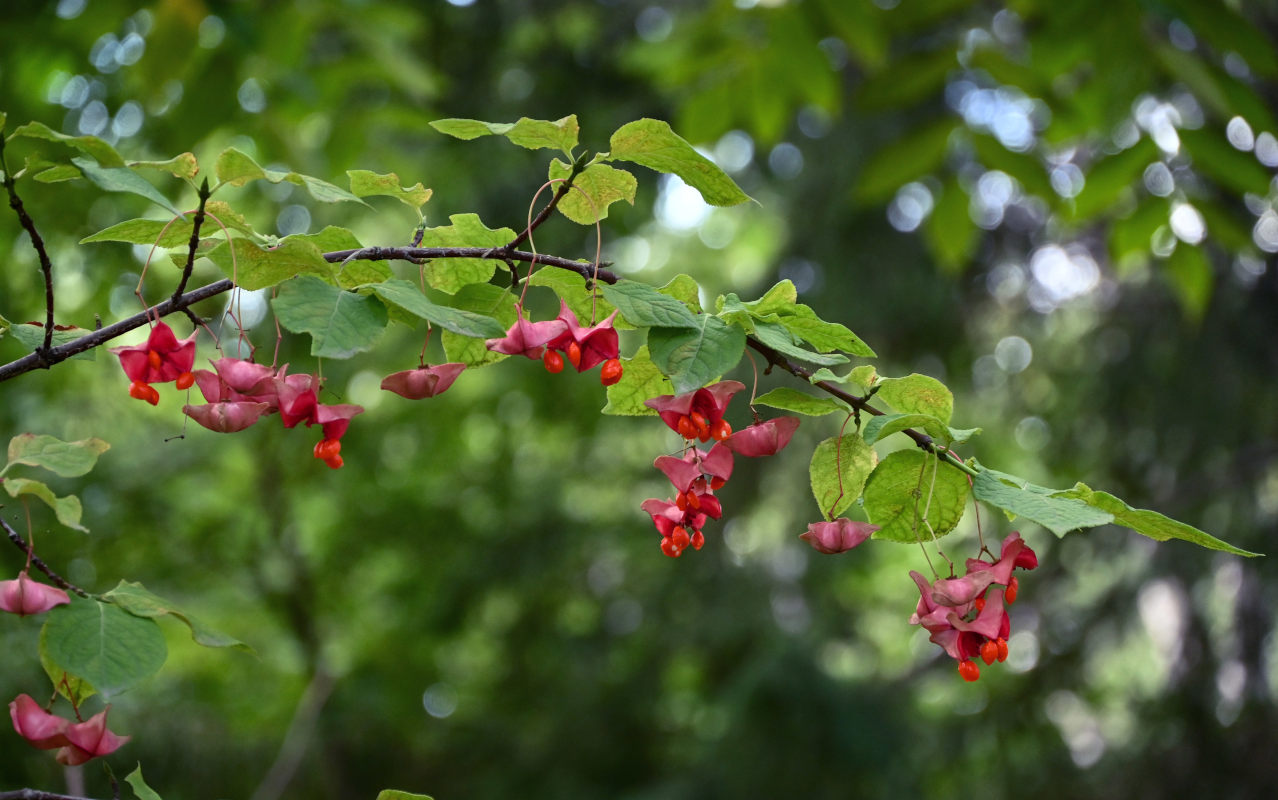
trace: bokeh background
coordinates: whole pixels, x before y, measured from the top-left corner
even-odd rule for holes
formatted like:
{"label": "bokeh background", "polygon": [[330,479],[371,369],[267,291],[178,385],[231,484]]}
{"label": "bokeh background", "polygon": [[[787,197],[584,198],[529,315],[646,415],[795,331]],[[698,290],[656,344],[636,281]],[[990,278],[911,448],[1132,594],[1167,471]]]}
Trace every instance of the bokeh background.
{"label": "bokeh background", "polygon": [[[840,557],[819,556],[796,538],[819,514],[806,486],[809,453],[838,423],[807,419],[790,448],[767,463],[740,464],[705,550],[674,561],[663,557],[640,500],[666,491],[650,460],[675,444],[656,419],[602,417],[598,384],[520,362],[469,372],[441,398],[412,404],[376,390],[385,373],[414,366],[422,332],[399,329],[372,355],[324,365],[334,394],[367,407],[344,440],[345,469],[330,471],[309,455],[314,436],[265,424],[233,438],[183,427],[172,392],[156,410],[128,399],[114,358],[72,362],[0,386],[0,439],[21,431],[106,438],[113,446],[89,478],[58,484],[83,496],[90,537],[67,531],[37,511],[41,552],[78,584],[103,592],[122,578],[140,581],[254,646],[258,656],[200,649],[173,625],[168,666],[148,684],[115,700],[112,725],[135,739],[109,760],[122,775],[137,761],[164,798],[360,798],[389,786],[446,798],[1010,797],[1259,797],[1278,783],[1278,638],[1273,633],[1278,584],[1273,559],[1242,560],[1109,527],[1063,537],[1022,526],[1042,565],[1022,580],[1010,661],[969,685],[907,619],[918,595],[906,571],[926,568],[918,549],[876,542]],[[634,208],[614,206],[604,229],[605,254],[625,276],[660,284],[679,272],[749,299],[785,277],[822,316],[847,323],[879,352],[882,375],[921,371],[947,381],[958,397],[955,425],[986,429],[964,454],[1053,487],[1084,480],[1254,551],[1274,553],[1278,500],[1278,211],[1276,2],[861,0],[246,2],[61,0],[7,5],[0,28],[0,104],[12,127],[29,120],[106,138],[132,159],[194,151],[207,167],[224,146],[342,184],[345,169],[374,169],[434,188],[428,219],[477,210],[490,226],[518,227],[545,172],[545,157],[494,138],[462,143],[432,132],[430,119],[580,116],[584,147],[603,150],[613,129],[642,115],[667,119],[736,178],[758,205],[711,210],[678,181],[644,172]],[[54,256],[61,322],[89,327],[136,312],[133,288],[145,253],[125,245],[77,245],[83,236],[154,209],[83,183],[23,184],[22,193]],[[368,244],[404,243],[415,221],[404,207],[317,206],[298,187],[255,184],[226,196],[262,230],[284,234],[343,224]],[[42,288],[32,252],[11,214],[0,215],[0,313],[14,321],[42,318]],[[71,783],[49,756],[0,733],[0,788],[110,790],[94,764]],[[0,697],[49,690],[35,656],[37,621],[0,619]],[[594,235],[559,218],[537,235],[543,251],[590,258]],[[977,549],[970,520],[945,545],[958,556]],[[176,272],[159,268],[147,282],[153,298],[171,290]],[[308,342],[289,340],[284,357],[304,371]],[[14,140],[9,159],[56,145]],[[1000,536],[1012,527],[987,511],[983,528]],[[0,572],[16,573],[21,555],[11,548]],[[163,184],[189,208],[194,192]],[[0,358],[23,354],[8,336]],[[270,346],[269,321],[253,337]]]}

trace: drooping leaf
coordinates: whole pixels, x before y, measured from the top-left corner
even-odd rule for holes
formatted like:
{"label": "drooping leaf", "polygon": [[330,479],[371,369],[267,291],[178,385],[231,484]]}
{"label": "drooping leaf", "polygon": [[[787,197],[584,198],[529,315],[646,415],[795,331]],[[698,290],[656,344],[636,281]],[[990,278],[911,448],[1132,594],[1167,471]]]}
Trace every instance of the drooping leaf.
{"label": "drooping leaf", "polygon": [[813,396],[788,387],[778,387],[756,398],[755,404],[812,416],[821,416],[836,412],[848,413],[848,408],[834,398]]}
{"label": "drooping leaf", "polygon": [[469,119],[446,119],[430,122],[430,126],[443,133],[460,139],[469,140],[492,134],[504,136],[513,143],[528,149],[557,149],[570,156],[578,141],[579,126],[575,115],[570,115],[555,121],[537,120],[524,117],[514,123],[492,123]]}
{"label": "drooping leaf", "polygon": [[91,471],[100,455],[111,447],[108,443],[100,439],[92,438],[69,442],[62,441],[52,436],[26,433],[13,437],[8,445],[8,464],[0,472],[1,476],[16,463],[44,468],[64,477],[79,477]]}
{"label": "drooping leaf", "polygon": [[[265,248],[238,236],[229,243],[223,241],[204,255],[218,266],[244,290],[257,290],[277,285],[299,274],[312,274],[331,278],[336,268],[325,260],[319,248],[309,242],[299,238],[290,237],[273,248]],[[234,263],[231,256],[232,248],[235,255]]]}
{"label": "drooping leaf", "polygon": [[189,628],[193,641],[206,647],[232,647],[252,652],[252,648],[240,641],[207,625],[167,600],[147,590],[141,583],[121,581],[116,587],[103,595],[103,599],[113,603],[134,616],[152,619],[170,615],[179,620]]}
{"label": "drooping leaf", "polygon": [[610,415],[641,416],[657,415],[656,411],[643,404],[646,399],[675,393],[673,386],[652,361],[646,344],[636,352],[633,358],[622,359],[623,373],[619,382],[607,388],[607,403],[601,412]]}
{"label": "drooping leaf", "polygon": [[[7,331],[29,351],[33,352],[43,345],[44,329],[42,324],[34,322],[12,324]],[[89,330],[73,326],[55,326],[52,338],[52,345],[56,347],[68,343],[88,334]],[[95,360],[97,355],[97,348],[91,348],[70,357],[79,360]]]}
{"label": "drooping leaf", "polygon": [[674,328],[692,328],[698,326],[698,317],[690,311],[684,303],[677,299],[661,292],[645,283],[620,279],[616,284],[601,286],[602,294],[621,314],[631,324],[643,327]]}
{"label": "drooping leaf", "polygon": [[356,353],[371,349],[389,323],[385,306],[373,298],[337,288],[312,275],[301,275],[281,285],[278,294],[271,302],[280,325],[295,333],[310,333],[312,338],[311,356],[347,359]]}
{"label": "drooping leaf", "polygon": [[611,136],[609,159],[636,163],[659,172],[676,174],[687,184],[698,190],[707,204],[717,206],[731,206],[745,202],[750,199],[722,169],[700,154],[686,141],[673,132],[667,122],[645,118],[624,125]]}
{"label": "drooping leaf", "polygon": [[809,306],[802,304],[795,304],[789,313],[779,315],[779,322],[792,334],[802,340],[807,342],[820,352],[842,351],[851,355],[866,358],[876,358],[876,352],[844,325],[820,319]]}
{"label": "drooping leaf", "polygon": [[147,785],[143,777],[141,765],[139,764],[129,775],[125,777],[125,781],[131,786],[134,793],[138,800],[162,800],[159,794]]}
{"label": "drooping leaf", "polygon": [[22,137],[39,139],[57,142],[70,146],[91,157],[100,165],[107,168],[124,167],[125,162],[115,149],[105,141],[95,136],[70,136],[53,130],[43,123],[33,121],[21,126],[13,131],[9,138]]}
{"label": "drooping leaf", "polygon": [[364,286],[390,305],[460,335],[481,339],[502,337],[506,329],[493,318],[479,314],[433,303],[410,281],[395,279]]}
{"label": "drooping leaf", "polygon": [[[450,225],[425,229],[421,243],[422,247],[500,247],[515,239],[516,233],[508,228],[490,229],[483,224],[476,213],[450,215]],[[491,279],[497,266],[494,260],[471,258],[434,259],[426,267],[426,279],[432,287],[449,294],[454,294],[464,286],[475,283],[485,283]]]}
{"label": "drooping leaf", "polygon": [[[572,184],[575,188],[562,198],[557,206],[557,210],[574,222],[585,225],[593,225],[597,219],[602,220],[608,218],[608,208],[612,203],[623,200],[633,206],[637,187],[637,180],[631,173],[599,162],[589,166],[575,177]],[[571,172],[572,166],[556,159],[549,165],[549,179],[566,179]]]}
{"label": "drooping leaf", "polygon": [[375,800],[433,800],[430,796],[419,794],[410,793],[405,791],[388,789],[380,792]]}
{"label": "drooping leaf", "polygon": [[88,158],[74,157],[72,161],[90,181],[105,191],[134,194],[151,201],[174,214],[180,216],[181,212],[161,193],[150,183],[128,167],[103,167]]}
{"label": "drooping leaf", "polygon": [[648,345],[652,360],[664,374],[669,377],[676,393],[684,393],[704,386],[736,365],[741,358],[745,345],[745,333],[739,328],[726,324],[714,316],[704,314],[697,318],[696,328],[650,328],[648,335]]}
{"label": "drooping leaf", "polygon": [[853,433],[838,437],[830,438],[820,443],[814,452],[809,467],[810,483],[815,500],[822,513],[829,519],[835,518],[852,505],[861,494],[868,477],[875,468],[878,454],[857,434]]}
{"label": "drooping leaf", "polygon": [[107,699],[135,687],[160,669],[167,657],[165,640],[155,621],[130,614],[114,604],[72,596],[70,604],[52,609],[40,635],[40,654],[50,665],[85,680]]}
{"label": "drooping leaf", "polygon": [[[894,452],[887,456],[872,473],[865,487],[864,507],[870,522],[881,526],[874,538],[910,543],[942,536],[952,531],[961,519],[969,492],[967,476],[958,470],[937,463],[936,457],[915,449]],[[927,525],[923,522],[925,508]]]}
{"label": "drooping leaf", "polygon": [[1061,496],[1054,490],[1038,486],[992,470],[984,470],[973,481],[973,494],[976,499],[1003,510],[1011,516],[1023,517],[1046,527],[1059,537],[1072,530],[1106,524],[1114,521],[1113,514],[1079,500]]}
{"label": "drooping leaf", "polygon": [[880,378],[877,384],[879,388],[876,397],[885,402],[898,412],[923,414],[935,417],[944,425],[949,425],[953,410],[953,396],[949,389],[937,379],[921,374],[916,373],[900,378]]}
{"label": "drooping leaf", "polygon": [[199,172],[198,162],[193,153],[186,152],[165,161],[130,161],[127,166],[131,169],[151,169],[168,173],[178,178],[193,179]]}
{"label": "drooping leaf", "polygon": [[886,414],[873,417],[866,422],[862,430],[862,434],[868,443],[873,444],[892,434],[913,428],[918,429],[944,444],[950,440],[947,426],[934,416],[928,414],[912,413],[903,414]]}
{"label": "drooping leaf", "polygon": [[235,186],[243,186],[250,182],[263,179],[275,184],[287,182],[304,187],[313,198],[319,201],[329,203],[347,201],[368,205],[359,197],[329,182],[307,175],[291,171],[281,171],[265,169],[248,155],[232,147],[225,150],[219,155],[215,164],[215,172],[220,182]]}
{"label": "drooping leaf", "polygon": [[[785,326],[779,323],[757,320],[754,325],[754,334],[760,341],[787,356],[822,366],[830,366],[847,363],[848,359],[840,354],[821,354],[807,350],[797,345],[793,336]],[[775,319],[785,319],[771,315]]]}
{"label": "drooping leaf", "polygon": [[166,248],[178,247],[189,243],[193,226],[193,221],[181,219],[172,220],[171,224],[162,220],[142,219],[134,219],[118,223],[80,240],[80,244],[98,242],[122,242],[140,245],[157,245]]}
{"label": "drooping leaf", "polygon": [[1169,518],[1155,511],[1134,508],[1112,494],[1093,490],[1084,484],[1078,483],[1071,489],[1053,493],[1053,499],[1070,498],[1075,499],[1112,516],[1114,524],[1121,525],[1157,541],[1166,541],[1170,539],[1180,539],[1205,548],[1222,551],[1242,556],[1257,556],[1261,554],[1240,549],[1187,524]]}
{"label": "drooping leaf", "polygon": [[29,479],[9,477],[0,483],[11,497],[17,498],[22,495],[31,495],[41,500],[53,510],[59,522],[65,526],[86,533],[90,531],[80,523],[82,512],[80,500],[74,496],[57,497],[45,483]]}
{"label": "drooping leaf", "polygon": [[411,187],[403,187],[397,173],[380,174],[365,170],[348,170],[347,174],[350,180],[351,191],[356,197],[383,196],[394,197],[415,210],[419,210],[431,198],[433,191],[425,187],[419,182]]}
{"label": "drooping leaf", "polygon": [[[493,318],[508,329],[516,321],[515,296],[498,286],[486,283],[472,283],[462,287],[452,296],[450,305],[455,308]],[[505,360],[508,356],[488,350],[483,340],[461,335],[444,329],[441,338],[447,361],[464,363],[469,367],[483,366]]]}

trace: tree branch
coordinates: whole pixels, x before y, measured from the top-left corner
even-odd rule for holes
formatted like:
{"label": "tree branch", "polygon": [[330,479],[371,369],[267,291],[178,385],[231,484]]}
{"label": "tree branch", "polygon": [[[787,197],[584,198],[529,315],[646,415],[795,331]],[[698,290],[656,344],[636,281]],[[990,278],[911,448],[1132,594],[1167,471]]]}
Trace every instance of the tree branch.
{"label": "tree branch", "polygon": [[28,788],[0,792],[0,800],[92,800],[91,798],[47,792]]}
{"label": "tree branch", "polygon": [[[583,262],[567,258],[501,248],[463,247],[438,247],[432,248],[410,247],[370,247],[354,250],[344,250],[325,253],[324,257],[330,264],[348,260],[399,260],[457,258],[472,258],[531,262],[535,260],[537,264],[554,266],[576,272],[589,280],[596,275],[593,262]],[[597,271],[599,280],[613,284],[620,278],[609,270],[601,269]]]}
{"label": "tree branch", "polygon": [[[47,357],[51,349],[54,326],[54,292],[51,263],[43,241],[36,228],[33,221],[27,213],[16,191],[16,184],[4,158],[4,137],[0,134],[0,169],[4,176],[3,182],[9,198],[9,205],[17,214],[20,224],[27,232],[40,261],[45,289],[46,317],[42,346],[35,352],[42,357]],[[56,361],[40,365],[47,368]]]}
{"label": "tree branch", "polygon": [[145,325],[150,321],[184,309],[198,302],[230,290],[235,285],[228,279],[224,279],[186,293],[176,300],[171,298],[129,318],[94,331],[70,342],[51,348],[45,353],[35,352],[0,367],[0,383],[38,368],[47,368],[52,365],[99,346],[129,331]]}
{"label": "tree branch", "polygon": [[71,583],[62,578],[50,568],[37,556],[31,550],[30,546],[21,535],[0,517],[0,525],[4,528],[10,539],[25,555],[29,556],[33,565],[47,576],[56,585],[64,590],[72,592],[86,599],[92,598],[90,593]]}

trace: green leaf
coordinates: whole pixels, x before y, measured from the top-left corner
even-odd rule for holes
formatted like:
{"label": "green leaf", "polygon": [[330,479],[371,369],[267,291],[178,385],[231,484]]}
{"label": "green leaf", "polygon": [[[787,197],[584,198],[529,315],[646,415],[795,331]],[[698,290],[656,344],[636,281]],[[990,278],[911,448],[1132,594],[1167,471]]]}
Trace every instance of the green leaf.
{"label": "green leaf", "polygon": [[820,352],[842,351],[851,355],[866,358],[876,358],[876,353],[852,331],[842,324],[821,320],[809,306],[802,304],[796,304],[790,314],[781,314],[778,321],[793,335],[809,343]]}
{"label": "green leaf", "polygon": [[206,647],[232,647],[252,652],[252,648],[240,641],[208,626],[179,608],[169,601],[149,591],[140,583],[121,580],[116,587],[103,595],[103,599],[113,603],[134,616],[151,619],[167,615],[171,615],[187,625],[195,642]]}
{"label": "green leaf", "polygon": [[11,323],[6,319],[2,316],[0,316],[0,339],[9,331],[11,327]]}
{"label": "green leaf", "polygon": [[[595,297],[586,286],[586,279],[581,275],[573,271],[554,268],[543,268],[535,271],[529,282],[530,285],[549,288],[578,318],[585,325],[592,317],[592,308],[596,319],[601,320],[612,314],[616,309],[601,293]],[[614,327],[619,330],[635,328],[619,315],[614,321]]]}
{"label": "green leaf", "polygon": [[365,170],[348,170],[347,174],[349,178],[352,194],[360,198],[372,196],[389,196],[397,199],[415,210],[419,210],[432,197],[433,191],[425,187],[419,182],[411,187],[403,188],[397,173],[380,174]]}
{"label": "green leaf", "polygon": [[149,787],[144,780],[140,763],[124,780],[130,784],[135,795],[139,800],[162,800],[159,794]]}
{"label": "green leaf", "polygon": [[880,378],[877,384],[879,388],[876,397],[887,403],[898,412],[924,414],[936,417],[944,426],[949,424],[953,410],[953,396],[949,389],[937,379],[921,374],[916,373],[900,378]]}
{"label": "green leaf", "polygon": [[579,126],[575,114],[553,121],[536,120],[524,117],[514,123],[492,123],[469,119],[446,119],[430,122],[431,126],[440,132],[460,139],[469,140],[492,134],[504,136],[513,143],[528,149],[558,149],[570,156],[578,141]]}
{"label": "green leaf", "polygon": [[111,447],[102,439],[92,438],[70,442],[65,442],[51,436],[26,433],[13,437],[8,445],[8,464],[0,472],[1,476],[16,463],[44,468],[64,477],[79,477],[91,471],[100,455]]}
{"label": "green leaf", "polygon": [[405,791],[388,789],[380,792],[376,800],[433,800],[430,796],[419,794],[410,793]]}
{"label": "green leaf", "polygon": [[611,136],[609,159],[636,163],[659,172],[676,174],[687,184],[698,190],[707,204],[717,206],[731,206],[745,202],[750,199],[723,170],[699,153],[686,141],[673,132],[667,122],[651,119],[641,119],[622,126]]}
{"label": "green leaf", "polygon": [[905,184],[937,171],[943,166],[950,136],[957,126],[952,118],[946,117],[936,122],[914,129],[909,133],[890,142],[871,157],[863,168],[854,192],[856,199],[865,204],[877,204],[889,200]]}
{"label": "green leaf", "polygon": [[52,609],[40,635],[40,653],[52,666],[87,681],[107,699],[135,687],[160,669],[168,655],[163,635],[154,621],[130,614],[116,605],[72,596],[70,604]]}
{"label": "green leaf", "polygon": [[70,159],[89,180],[105,191],[135,194],[153,202],[180,217],[182,213],[162,194],[150,183],[133,171],[125,167],[102,167],[90,159],[77,157]]}
{"label": "green leaf", "polygon": [[1271,179],[1270,171],[1259,163],[1252,153],[1241,151],[1231,145],[1222,129],[1216,128],[1203,128],[1198,130],[1184,129],[1177,132],[1184,147],[1182,153],[1190,156],[1195,171],[1208,176],[1239,195],[1253,193],[1263,197],[1268,193]]}
{"label": "green leaf", "polygon": [[83,177],[81,170],[74,166],[69,164],[64,164],[60,165],[55,165],[40,171],[34,175],[34,180],[43,183],[53,183],[71,180]]}
{"label": "green leaf", "polygon": [[281,285],[272,305],[279,323],[294,333],[310,333],[313,339],[311,355],[319,357],[348,358],[356,353],[371,349],[389,323],[385,305],[370,297],[339,289],[312,275],[301,275]]}
{"label": "green leaf", "polygon": [[130,169],[152,169],[168,173],[179,178],[192,179],[200,172],[196,157],[191,152],[186,152],[165,161],[134,161],[127,164]]}
{"label": "green leaf", "polygon": [[949,179],[945,184],[931,214],[923,224],[922,231],[923,238],[942,269],[949,274],[958,274],[966,267],[978,243],[981,231],[971,219],[969,211],[970,199],[955,179]]}
{"label": "green leaf", "polygon": [[892,434],[912,428],[919,428],[933,438],[943,443],[948,442],[949,438],[947,426],[934,416],[928,414],[912,413],[888,414],[873,417],[864,424],[862,434],[868,443],[873,444]]}
{"label": "green leaf", "polygon": [[847,407],[833,398],[813,396],[788,387],[778,387],[755,399],[755,404],[812,416],[821,416],[836,412],[848,413]]}
{"label": "green leaf", "polygon": [[[450,225],[425,229],[421,243],[422,247],[501,247],[514,239],[517,234],[508,228],[490,229],[483,224],[476,213],[450,215]],[[432,260],[426,267],[426,278],[432,287],[452,295],[468,284],[488,282],[494,274],[496,262],[488,259],[466,258]]]}
{"label": "green leaf", "polygon": [[[267,249],[243,238],[235,238],[230,243],[222,242],[205,255],[245,290],[254,290],[272,287],[300,274],[308,273],[331,277],[335,268],[325,260],[319,248],[303,239],[289,237],[274,248]],[[235,258],[233,263],[231,255],[233,250]]]}
{"label": "green leaf", "polygon": [[627,322],[640,327],[677,328],[693,328],[699,325],[698,316],[692,313],[683,302],[659,291],[645,283],[620,279],[616,284],[600,286],[605,299],[618,309]]}
{"label": "green leaf", "polygon": [[[44,328],[42,324],[33,322],[14,324],[7,331],[31,353],[43,345]],[[56,347],[71,342],[92,331],[72,326],[55,326],[52,338],[52,345]],[[96,347],[70,357],[80,360],[95,360],[97,353]]]}
{"label": "green leaf", "polygon": [[[754,323],[754,335],[760,341],[785,355],[811,363],[823,366],[830,366],[847,363],[848,358],[840,354],[819,354],[805,349],[797,345],[793,336],[785,325],[759,320]],[[779,319],[773,315],[772,319]]]}
{"label": "green leaf", "polygon": [[263,169],[253,158],[233,147],[225,150],[219,155],[215,164],[215,172],[220,182],[239,187],[253,181],[263,179],[275,184],[286,181],[304,187],[315,200],[328,203],[346,201],[355,202],[368,206],[359,197],[333,184],[311,176],[291,171],[280,171]]}
{"label": "green leaf", "polygon": [[685,274],[679,274],[664,286],[657,290],[662,294],[667,295],[683,302],[694,314],[702,311],[700,303],[700,288],[695,279]]}
{"label": "green leaf", "polygon": [[753,315],[760,317],[765,317],[772,314],[782,314],[793,313],[797,303],[797,289],[791,281],[787,279],[779,282],[769,289],[763,296],[756,300],[742,303]]}
{"label": "green leaf", "polygon": [[1020,516],[1046,527],[1059,537],[1071,530],[1098,526],[1114,521],[1113,515],[1079,500],[1062,497],[1054,490],[1032,484],[1002,473],[987,469],[978,474],[973,483],[973,493],[976,499],[1002,509],[1011,516]]}
{"label": "green leaf", "polygon": [[1180,539],[1209,549],[1218,550],[1242,556],[1257,556],[1261,554],[1240,549],[1187,524],[1169,518],[1155,511],[1134,508],[1114,495],[1094,490],[1079,482],[1071,489],[1054,493],[1053,498],[1074,498],[1112,516],[1114,524],[1121,525],[1157,541],[1166,541],[1170,539]]}
{"label": "green leaf", "polygon": [[504,337],[506,328],[491,317],[433,303],[415,286],[409,281],[396,279],[361,287],[369,289],[389,305],[463,336],[483,339]]}
{"label": "green leaf", "polygon": [[16,498],[22,495],[32,495],[40,499],[52,509],[60,523],[67,527],[86,533],[88,529],[80,524],[82,509],[80,501],[76,496],[57,497],[47,485],[38,481],[21,478],[6,478],[1,484],[10,496]]}
{"label": "green leaf", "polygon": [[80,240],[80,244],[99,242],[122,242],[140,245],[156,245],[167,248],[177,247],[189,244],[194,222],[183,219],[176,219],[169,223],[162,220],[142,219],[134,219],[118,223]]}
{"label": "green leaf", "polygon": [[124,167],[125,162],[115,149],[105,141],[95,136],[71,136],[57,132],[40,122],[30,122],[16,129],[10,134],[9,139],[20,136],[58,142],[68,145],[91,157],[104,168]]}
{"label": "green leaf", "polygon": [[818,506],[827,519],[834,519],[853,504],[860,495],[868,477],[874,469],[877,458],[875,451],[857,434],[849,434],[844,436],[827,439],[819,444],[813,454],[809,468],[810,481],[813,494]]}
{"label": "green leaf", "polygon": [[[574,222],[584,225],[594,225],[596,218],[600,220],[608,218],[608,208],[612,203],[623,200],[633,206],[637,187],[637,180],[630,172],[599,163],[589,166],[574,178],[572,186],[577,187],[570,190],[557,205],[558,211]],[[571,172],[572,166],[556,159],[549,165],[549,179],[566,179]]]}
{"label": "green leaf", "polygon": [[957,429],[949,426],[948,431],[951,446],[965,444],[976,436],[983,432],[983,429],[979,427],[970,429]]}
{"label": "green leaf", "polygon": [[815,384],[825,382],[840,385],[853,383],[867,389],[872,386],[878,379],[876,367],[872,365],[863,365],[852,369],[848,374],[841,376],[826,368],[817,369],[809,379],[810,383]]}
{"label": "green leaf", "polygon": [[1168,278],[1188,318],[1199,323],[1205,314],[1211,299],[1215,283],[1213,272],[1202,247],[1179,242],[1172,254],[1164,262]]}
{"label": "green leaf", "polygon": [[697,318],[698,327],[690,330],[685,328],[650,328],[648,335],[648,346],[653,361],[663,373],[669,377],[676,393],[684,393],[704,386],[729,370],[739,362],[745,347],[745,333],[739,328],[730,326],[713,316],[704,314]]}
{"label": "green leaf", "polygon": [[1133,147],[1096,162],[1086,174],[1083,188],[1073,200],[1073,220],[1086,221],[1114,207],[1134,183],[1141,178],[1147,165],[1160,159],[1159,151],[1152,141],[1143,137]]}
{"label": "green leaf", "polygon": [[54,685],[55,693],[64,696],[77,706],[96,693],[95,689],[88,681],[68,673],[52,662],[44,651],[40,648],[39,656],[42,667]]}
{"label": "green leaf", "polygon": [[[516,321],[515,298],[513,294],[497,286],[486,283],[475,283],[461,287],[451,299],[451,307],[493,318],[508,329]],[[445,330],[441,337],[447,361],[464,363],[469,367],[483,366],[503,360],[509,356],[488,350],[483,340],[464,336]]]}
{"label": "green leaf", "polygon": [[253,238],[261,240],[270,238],[272,244],[276,243],[274,237],[265,237],[257,232],[244,216],[235,211],[229,204],[218,200],[211,200],[206,203],[206,215],[211,218],[206,222],[206,227],[202,228],[203,231],[222,231],[221,225],[225,225],[228,229],[242,233]]}
{"label": "green leaf", "polygon": [[641,416],[657,415],[656,411],[643,404],[645,400],[662,395],[674,394],[674,387],[651,360],[647,346],[642,346],[631,359],[622,359],[623,373],[619,382],[607,388],[607,403],[601,412],[610,415]]}
{"label": "green leaf", "polygon": [[[865,487],[864,507],[870,522],[881,526],[874,538],[906,543],[930,540],[933,535],[940,537],[952,531],[961,519],[969,492],[967,476],[958,470],[937,463],[936,457],[915,449],[892,452],[878,466],[871,475]],[[927,526],[921,520],[925,507]]]}

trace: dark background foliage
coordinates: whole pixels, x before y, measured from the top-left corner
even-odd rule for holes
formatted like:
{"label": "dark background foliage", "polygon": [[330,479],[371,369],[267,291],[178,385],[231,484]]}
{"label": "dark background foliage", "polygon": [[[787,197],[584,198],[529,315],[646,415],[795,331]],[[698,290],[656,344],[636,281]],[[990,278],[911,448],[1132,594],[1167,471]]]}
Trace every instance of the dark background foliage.
{"label": "dark background foliage", "polygon": [[[71,363],[0,386],[0,432],[105,437],[114,446],[87,482],[64,486],[85,498],[88,538],[35,519],[42,552],[77,582],[100,591],[127,577],[177,599],[257,649],[257,656],[205,651],[172,629],[169,666],[146,687],[117,699],[112,721],[135,740],[110,760],[120,774],[138,761],[163,797],[371,797],[388,785],[441,797],[1078,797],[1257,796],[1278,783],[1274,760],[1278,651],[1272,620],[1278,585],[1271,559],[1243,560],[1106,528],[1058,539],[1032,525],[1023,528],[1042,565],[1023,581],[1011,661],[968,686],[906,620],[918,596],[905,571],[924,567],[918,549],[877,542],[841,557],[818,556],[795,538],[819,514],[806,488],[806,459],[833,423],[809,419],[789,449],[768,463],[745,465],[723,494],[728,513],[699,554],[666,560],[638,502],[663,490],[650,460],[672,445],[655,420],[599,417],[599,387],[522,362],[467,373],[446,396],[414,405],[376,392],[381,375],[415,365],[418,333],[397,332],[372,356],[324,365],[338,394],[369,407],[345,439],[346,468],[331,472],[309,457],[310,437],[270,428],[227,438],[182,428],[172,396],[155,411],[128,400],[113,357]],[[606,254],[626,276],[658,283],[688,271],[708,289],[753,297],[784,276],[823,317],[844,321],[881,353],[880,373],[926,372],[945,380],[959,396],[955,424],[986,429],[966,454],[1050,486],[1083,480],[1252,550],[1272,553],[1278,502],[1278,290],[1277,251],[1274,4],[1115,1],[976,3],[959,0],[732,2],[242,2],[66,0],[7,8],[0,37],[0,104],[11,128],[28,120],[105,137],[133,159],[194,151],[206,166],[225,145],[341,184],[344,169],[374,169],[434,188],[428,219],[476,210],[490,226],[519,227],[545,170],[542,157],[496,140],[452,141],[426,126],[439,117],[582,119],[584,146],[602,150],[615,127],[642,116],[663,118],[722,163],[760,204],[710,212],[657,175],[642,174],[636,207],[615,207],[604,229]],[[88,327],[133,313],[140,255],[124,245],[76,245],[80,238],[148,209],[85,185],[25,183],[23,197],[53,249],[62,321]],[[404,209],[314,206],[296,190],[248,187],[230,199],[263,230],[343,224],[369,243],[402,244],[415,223]],[[0,216],[1,314],[14,321],[41,317],[43,292],[32,251],[11,215]],[[0,696],[45,693],[30,620],[0,623]],[[60,767],[10,734],[0,754],[0,786],[61,788]],[[559,219],[539,233],[540,250],[589,257],[594,235]],[[976,536],[967,523],[946,549],[966,556]],[[156,298],[176,275],[159,268],[147,282]],[[105,780],[90,764],[86,792],[106,795]],[[288,342],[287,361],[308,365],[304,342]],[[0,342],[6,361],[22,353],[10,337]],[[985,532],[1011,529],[987,512]]]}

